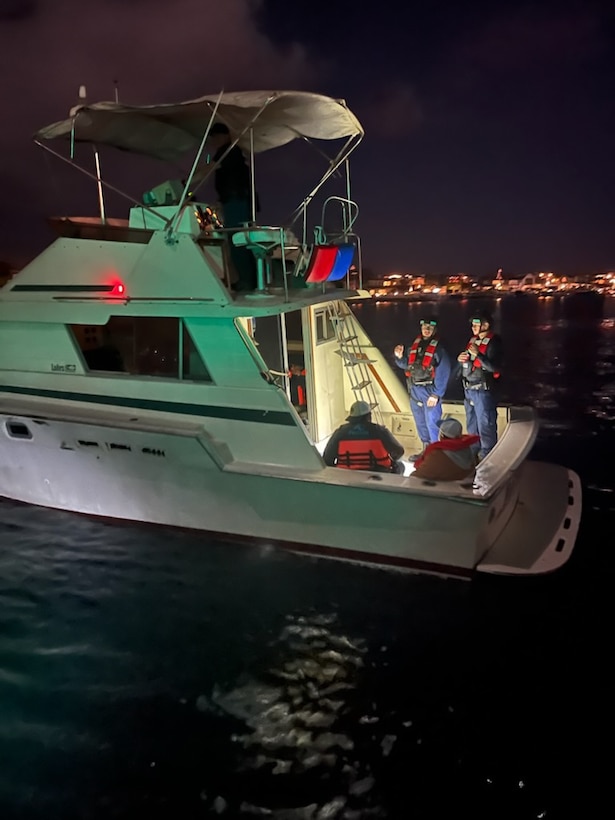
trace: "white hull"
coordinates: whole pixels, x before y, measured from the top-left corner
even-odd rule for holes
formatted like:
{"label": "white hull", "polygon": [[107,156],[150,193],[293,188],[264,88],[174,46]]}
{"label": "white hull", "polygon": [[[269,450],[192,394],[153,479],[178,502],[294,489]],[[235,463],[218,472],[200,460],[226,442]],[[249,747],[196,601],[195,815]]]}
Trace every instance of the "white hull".
{"label": "white hull", "polygon": [[31,439],[0,438],[0,495],[22,502],[96,516],[190,529],[261,544],[274,544],[297,551],[403,569],[468,577],[476,570],[504,574],[531,574],[550,571],[564,564],[573,548],[580,511],[580,491],[575,474],[556,466],[525,461],[519,474],[511,477],[489,502],[477,497],[468,483],[449,482],[423,487],[418,479],[331,468],[305,471],[225,460],[225,447],[213,444],[196,419],[131,420],[129,415],[114,425],[62,420],[39,410],[36,414],[0,416],[0,424],[22,425],[33,433]]}

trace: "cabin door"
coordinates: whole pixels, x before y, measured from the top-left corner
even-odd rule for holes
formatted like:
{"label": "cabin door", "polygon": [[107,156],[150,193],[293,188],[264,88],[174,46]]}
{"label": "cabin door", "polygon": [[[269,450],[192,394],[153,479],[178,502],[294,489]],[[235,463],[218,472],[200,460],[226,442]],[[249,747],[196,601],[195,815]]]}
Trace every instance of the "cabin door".
{"label": "cabin door", "polygon": [[313,392],[309,384],[310,380],[308,373],[309,364],[306,360],[304,338],[304,330],[301,311],[297,310],[285,314],[251,319],[251,333],[261,355],[274,378],[284,387],[286,394],[311,433],[311,422],[310,403]]}
{"label": "cabin door", "polygon": [[354,397],[345,395],[344,364],[328,308],[325,303],[305,310],[305,319],[306,359],[309,363],[308,371],[313,374],[310,385],[312,393],[311,398],[310,427],[315,444],[322,444],[345,419]]}

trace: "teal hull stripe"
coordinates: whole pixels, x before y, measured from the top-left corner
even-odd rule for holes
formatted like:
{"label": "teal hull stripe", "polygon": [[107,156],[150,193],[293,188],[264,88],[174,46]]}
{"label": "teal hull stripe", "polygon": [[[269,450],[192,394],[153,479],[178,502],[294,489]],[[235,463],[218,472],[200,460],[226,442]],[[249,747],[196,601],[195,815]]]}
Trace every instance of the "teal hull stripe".
{"label": "teal hull stripe", "polygon": [[295,420],[291,414],[280,411],[271,411],[242,408],[170,402],[163,401],[88,394],[2,385],[0,392],[35,396],[43,398],[99,404],[116,407],[128,407],[140,409],[224,419],[289,426],[295,426]]}
{"label": "teal hull stripe", "polygon": [[81,292],[94,292],[96,293],[113,291],[114,285],[58,285],[14,284],[11,289],[12,291],[27,292],[68,292],[72,293]]}

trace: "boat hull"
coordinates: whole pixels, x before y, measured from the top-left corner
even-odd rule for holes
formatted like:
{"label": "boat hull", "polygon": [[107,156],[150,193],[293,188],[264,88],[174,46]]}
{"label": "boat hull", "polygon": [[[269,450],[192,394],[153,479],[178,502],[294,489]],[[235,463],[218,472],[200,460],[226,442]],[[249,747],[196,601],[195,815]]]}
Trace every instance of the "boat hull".
{"label": "boat hull", "polygon": [[[470,484],[421,482],[417,479],[324,467],[320,470],[298,470],[234,461],[221,444],[211,440],[200,425],[184,419],[134,420],[113,426],[40,416],[12,415],[0,419],[4,429],[28,431],[29,437],[0,437],[0,495],[18,501],[92,516],[202,531],[227,539],[282,546],[300,552],[406,570],[470,578],[475,570],[505,574],[546,572],[558,567],[568,556],[555,548],[566,519],[572,548],[578,523],[567,509],[553,509],[535,542],[518,562],[515,550],[507,549],[506,532],[518,533],[538,527],[546,501],[539,493],[554,482],[569,484],[569,473],[562,468],[528,462],[489,500],[474,496]],[[532,505],[520,479],[527,470],[530,477]],[[500,547],[495,558],[488,557],[496,545]]]}

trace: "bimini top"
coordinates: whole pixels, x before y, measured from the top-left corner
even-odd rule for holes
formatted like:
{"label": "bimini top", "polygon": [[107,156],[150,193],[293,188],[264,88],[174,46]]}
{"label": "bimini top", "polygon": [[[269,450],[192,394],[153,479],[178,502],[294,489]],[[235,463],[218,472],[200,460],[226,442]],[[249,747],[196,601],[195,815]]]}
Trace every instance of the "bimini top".
{"label": "bimini top", "polygon": [[256,153],[280,146],[299,138],[326,140],[362,137],[364,132],[359,122],[343,101],[312,93],[295,91],[246,91],[205,96],[180,103],[142,106],[129,106],[114,102],[101,102],[76,106],[70,112],[69,118],[42,128],[35,135],[36,140],[72,139],[76,141],[110,145],[126,151],[167,161],[176,161],[198,148],[215,109],[215,120],[226,123],[234,139],[240,135],[239,144],[246,150],[251,147],[249,129],[253,129],[253,146]]}

